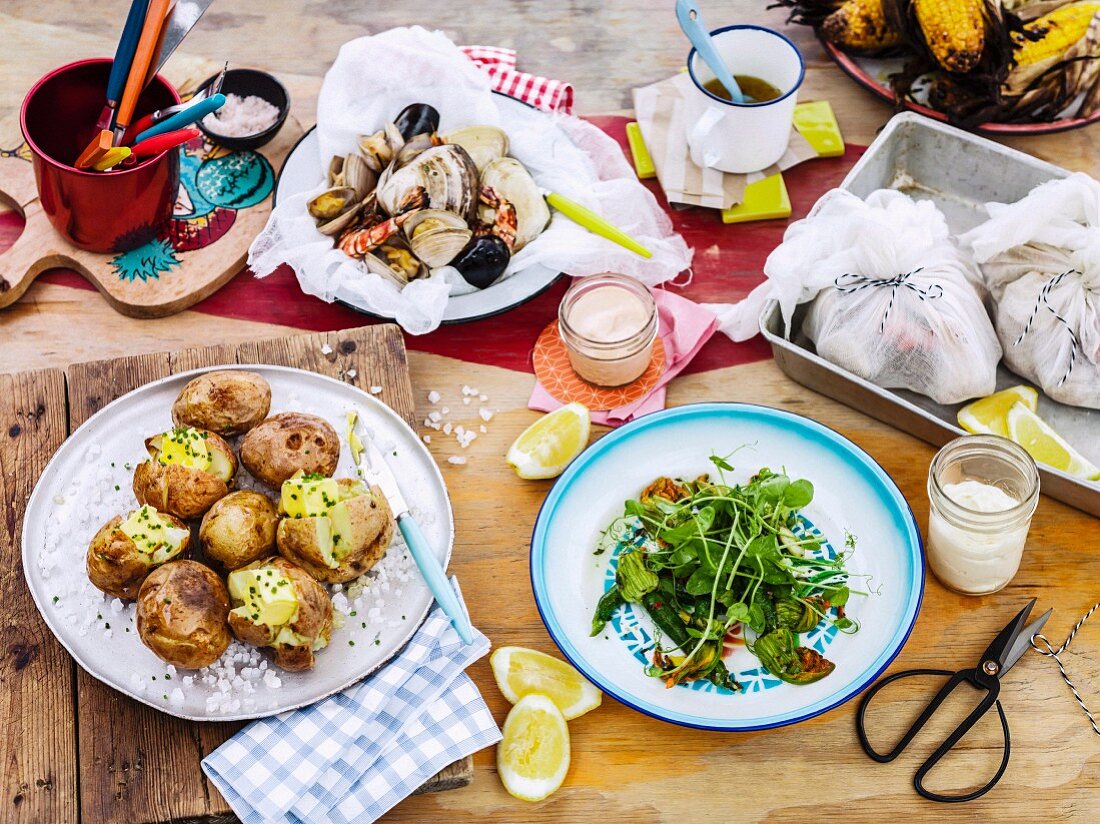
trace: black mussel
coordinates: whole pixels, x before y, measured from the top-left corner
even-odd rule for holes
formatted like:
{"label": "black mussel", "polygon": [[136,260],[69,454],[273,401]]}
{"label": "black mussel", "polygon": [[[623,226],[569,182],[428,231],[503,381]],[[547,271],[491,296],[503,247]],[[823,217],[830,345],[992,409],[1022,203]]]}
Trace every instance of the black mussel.
{"label": "black mussel", "polygon": [[437,110],[429,104],[419,103],[413,103],[401,111],[394,122],[402,137],[407,141],[418,135],[436,132],[439,126],[440,116]]}
{"label": "black mussel", "polygon": [[486,235],[473,238],[450,263],[469,284],[479,289],[484,289],[490,286],[503,274],[510,260],[510,252],[505,242],[495,235]]}

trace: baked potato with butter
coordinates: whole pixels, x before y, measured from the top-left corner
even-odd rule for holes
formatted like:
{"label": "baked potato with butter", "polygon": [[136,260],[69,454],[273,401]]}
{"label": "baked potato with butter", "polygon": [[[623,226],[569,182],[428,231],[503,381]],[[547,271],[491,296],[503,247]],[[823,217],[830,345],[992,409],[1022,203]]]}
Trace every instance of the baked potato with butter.
{"label": "baked potato with butter", "polygon": [[331,476],[335,471],[339,461],[340,443],[335,429],[325,420],[316,416],[297,412],[285,412],[269,417],[246,434],[240,445],[241,461],[249,472],[259,481],[278,491],[284,482],[298,472]]}
{"label": "baked potato with butter", "polygon": [[285,670],[298,671],[311,669],[315,662],[315,652],[328,645],[333,627],[333,608],[328,592],[299,566],[277,556],[263,559],[231,572],[228,577],[228,587],[232,608],[229,613],[230,627],[237,640],[260,647],[268,647],[273,650],[276,664]]}
{"label": "baked potato with butter", "polygon": [[227,572],[235,570],[274,553],[277,527],[279,518],[275,503],[264,494],[251,490],[237,490],[216,501],[203,517],[198,535],[205,557]]}
{"label": "baked potato with butter", "polygon": [[133,491],[138,501],[185,520],[199,517],[230,491],[237,469],[237,459],[228,443],[216,433],[190,427],[176,427],[147,439],[145,443],[150,459],[138,464],[134,472]]}
{"label": "baked potato with butter", "polygon": [[179,427],[192,427],[213,432],[224,437],[236,436],[247,432],[266,418],[271,404],[271,388],[267,381],[258,373],[242,370],[221,370],[207,373],[194,378],[183,389],[172,406],[172,421]]}
{"label": "baked potato with butter", "polygon": [[179,560],[166,563],[148,575],[140,589],[136,606],[136,623],[140,640],[161,659],[179,668],[198,669],[216,662],[228,647],[231,637],[228,621],[229,599],[225,584],[213,571],[204,565],[190,560]]}
{"label": "baked potato with butter", "polygon": [[380,496],[376,495],[361,481],[348,478],[334,479],[316,475],[298,474],[283,483],[279,509],[284,516],[277,531],[277,545],[281,555],[304,569],[317,580],[327,583],[342,583],[353,580],[369,570],[383,557],[393,538],[394,518],[388,503]]}
{"label": "baked potato with butter", "polygon": [[112,518],[93,536],[86,555],[86,568],[90,582],[106,594],[125,600],[135,600],[142,584],[151,571],[167,562],[185,555],[189,547],[191,535],[187,525],[175,517],[147,505],[129,513],[124,519],[120,514]]}

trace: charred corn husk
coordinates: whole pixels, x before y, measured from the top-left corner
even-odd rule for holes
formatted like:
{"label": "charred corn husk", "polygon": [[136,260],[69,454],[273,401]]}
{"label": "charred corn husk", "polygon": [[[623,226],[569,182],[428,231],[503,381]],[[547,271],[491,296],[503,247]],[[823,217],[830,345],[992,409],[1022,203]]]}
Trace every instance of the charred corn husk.
{"label": "charred corn husk", "polygon": [[866,52],[895,47],[902,43],[900,35],[888,22],[883,11],[882,0],[847,0],[838,9],[823,20],[820,33],[830,42],[844,49]]}
{"label": "charred corn husk", "polygon": [[986,27],[985,0],[913,0],[913,12],[928,48],[937,63],[946,70],[957,73],[967,73],[979,63],[985,43]]}
{"label": "charred corn husk", "polygon": [[1012,32],[1014,60],[1017,66],[1030,66],[1054,58],[1060,58],[1085,35],[1094,16],[1100,9],[1100,2],[1075,2],[1066,5],[1025,25],[1022,32]]}

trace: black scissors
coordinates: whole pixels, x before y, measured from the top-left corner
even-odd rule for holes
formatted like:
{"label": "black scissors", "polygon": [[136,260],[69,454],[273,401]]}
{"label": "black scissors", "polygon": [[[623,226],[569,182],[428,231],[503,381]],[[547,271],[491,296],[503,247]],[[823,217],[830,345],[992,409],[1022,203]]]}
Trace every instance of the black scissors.
{"label": "black scissors", "polygon": [[[966,802],[982,796],[995,786],[1007,768],[1010,754],[1010,738],[1008,722],[999,699],[1000,679],[1030,648],[1032,637],[1040,632],[1053,610],[1048,610],[1029,625],[1025,626],[1036,600],[1032,599],[998,635],[983,654],[976,667],[955,672],[935,669],[915,669],[896,673],[878,681],[861,699],[857,716],[857,731],[861,745],[869,757],[880,763],[890,763],[902,753],[956,687],[965,682],[987,693],[980,703],[943,743],[919,767],[914,777],[914,788],[922,797],[939,802]],[[944,795],[927,790],[922,783],[927,774],[964,736],[987,711],[995,704],[1004,734],[1004,750],[1001,764],[992,779],[982,788],[961,795]],[[865,714],[874,696],[887,685],[900,679],[920,675],[940,675],[951,676],[929,702],[919,717],[889,753],[879,753],[869,743],[865,727]]]}

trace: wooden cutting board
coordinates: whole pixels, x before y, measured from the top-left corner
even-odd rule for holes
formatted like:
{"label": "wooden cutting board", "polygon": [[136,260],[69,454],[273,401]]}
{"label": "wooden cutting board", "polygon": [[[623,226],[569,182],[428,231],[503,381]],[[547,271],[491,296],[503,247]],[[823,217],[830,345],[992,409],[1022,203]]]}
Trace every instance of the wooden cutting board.
{"label": "wooden cutting board", "polygon": [[53,228],[43,210],[37,194],[29,151],[15,135],[4,141],[3,146],[19,145],[16,149],[0,151],[0,201],[22,213],[26,222],[22,233],[11,248],[0,255],[0,309],[15,302],[41,272],[56,268],[73,269],[96,287],[111,306],[124,315],[142,318],[162,317],[182,311],[216,291],[244,267],[248,248],[265,224],[271,211],[277,170],[305,131],[292,114],[272,141],[255,152],[226,150],[200,137],[180,148],[181,181],[173,216],[161,236],[136,249],[118,254],[99,254],[74,247]]}
{"label": "wooden cutting board", "polygon": [[[239,729],[243,723],[196,723],[168,716],[116,692],[79,669],[43,623],[23,579],[20,540],[24,505],[45,465],[70,432],[110,401],[148,382],[186,370],[236,362],[284,365],[307,369],[363,387],[383,386],[379,397],[415,428],[414,398],[400,328],[387,324],[355,329],[120,358],[0,376],[0,496],[6,513],[0,525],[0,600],[8,613],[3,632],[4,665],[0,669],[0,730],[0,767],[8,794],[0,817],[5,821],[141,824],[164,821],[233,820],[227,803],[201,772],[200,760]],[[445,769],[425,784],[422,793],[469,785],[473,772],[469,757]]]}

